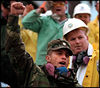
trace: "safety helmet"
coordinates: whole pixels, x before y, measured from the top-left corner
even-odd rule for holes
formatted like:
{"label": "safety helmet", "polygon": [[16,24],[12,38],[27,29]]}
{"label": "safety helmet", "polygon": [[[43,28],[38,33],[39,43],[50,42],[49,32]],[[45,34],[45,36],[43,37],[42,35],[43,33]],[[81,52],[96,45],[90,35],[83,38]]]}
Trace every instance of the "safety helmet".
{"label": "safety helmet", "polygon": [[76,18],[71,18],[69,19],[67,20],[69,21],[66,21],[63,27],[63,36],[64,36],[70,32],[78,28],[81,28],[81,30],[85,30],[86,32],[87,35],[89,31],[89,30],[88,26],[81,20]]}
{"label": "safety helmet", "polygon": [[73,16],[73,18],[76,14],[85,13],[89,13],[87,14],[91,15],[91,11],[89,6],[86,4],[82,3],[77,5],[76,5],[74,9]]}

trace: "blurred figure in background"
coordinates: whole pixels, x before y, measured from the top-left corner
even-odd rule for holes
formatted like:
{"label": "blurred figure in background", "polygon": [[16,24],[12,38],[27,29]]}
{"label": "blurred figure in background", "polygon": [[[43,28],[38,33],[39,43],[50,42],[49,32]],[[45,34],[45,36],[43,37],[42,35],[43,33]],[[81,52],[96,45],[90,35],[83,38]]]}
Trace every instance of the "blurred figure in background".
{"label": "blurred figure in background", "polygon": [[73,17],[77,18],[81,20],[87,25],[90,21],[91,14],[91,10],[89,6],[87,4],[81,3],[77,5],[76,5],[74,9],[73,16]]}
{"label": "blurred figure in background", "polygon": [[50,16],[42,16],[41,18],[40,14],[44,12],[43,9],[39,8],[36,10],[34,10],[29,13],[24,17],[22,22],[25,28],[29,29],[37,33],[38,33],[38,42],[37,49],[36,64],[39,65],[44,65],[42,64],[46,63],[45,57],[47,52],[46,48],[49,41],[50,42],[52,40],[60,38],[63,38],[62,28],[64,23],[65,23],[66,20],[67,22],[67,18],[68,20],[66,13],[65,15],[66,7],[65,1],[52,1],[51,5],[50,8],[51,6],[52,15]]}
{"label": "blurred figure in background", "polygon": [[42,5],[40,6],[41,10],[42,8],[44,12],[39,15],[42,16],[47,16],[52,15],[51,6],[50,8],[51,4],[49,4],[53,2],[51,1],[44,1]]}
{"label": "blurred figure in background", "polygon": [[99,21],[99,1],[97,1],[95,7],[98,13],[97,17],[92,21],[88,23],[88,26],[90,30],[90,32],[88,36],[89,37],[89,41],[92,45],[93,43],[95,47],[96,45],[96,47],[99,51],[99,24],[100,26]]}
{"label": "blurred figure in background", "polygon": [[23,17],[27,15],[30,11],[34,9],[34,6],[30,3],[28,4],[27,2],[23,1],[24,5],[25,5],[25,9],[22,15],[19,15],[19,23],[21,32],[21,36],[24,43],[26,47],[25,48],[27,52],[31,55],[34,61],[35,61],[36,57],[37,43],[37,35],[38,37],[37,33],[27,29],[27,31],[22,24],[22,21]]}
{"label": "blurred figure in background", "polygon": [[[92,46],[95,46],[96,50],[97,48],[99,52],[99,28],[100,30],[99,26],[100,26],[99,20],[100,22],[99,17],[99,1],[97,1],[95,7],[98,13],[97,17],[92,21],[89,23],[88,22],[88,26],[90,30],[90,32],[88,36],[89,38],[89,42],[94,45]],[[99,59],[97,62],[97,65],[98,73],[99,71],[98,67],[99,69]],[[99,54],[98,53],[98,55],[99,55]]]}

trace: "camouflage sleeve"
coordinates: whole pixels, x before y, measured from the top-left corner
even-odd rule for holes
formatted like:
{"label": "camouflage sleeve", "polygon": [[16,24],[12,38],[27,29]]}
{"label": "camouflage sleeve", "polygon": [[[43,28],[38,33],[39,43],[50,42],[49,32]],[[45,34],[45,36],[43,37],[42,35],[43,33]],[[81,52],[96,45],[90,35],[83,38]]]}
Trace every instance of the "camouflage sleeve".
{"label": "camouflage sleeve", "polygon": [[42,70],[37,66],[36,67],[36,63],[35,65],[32,58],[25,50],[25,47],[20,36],[20,28],[18,24],[18,18],[17,16],[9,15],[8,19],[7,28],[6,41],[5,45],[6,43],[6,51],[10,56],[10,60],[13,65],[15,71],[17,75],[19,85],[23,87],[35,87],[33,86],[37,87],[42,86],[42,87],[49,86],[49,83],[47,78]]}

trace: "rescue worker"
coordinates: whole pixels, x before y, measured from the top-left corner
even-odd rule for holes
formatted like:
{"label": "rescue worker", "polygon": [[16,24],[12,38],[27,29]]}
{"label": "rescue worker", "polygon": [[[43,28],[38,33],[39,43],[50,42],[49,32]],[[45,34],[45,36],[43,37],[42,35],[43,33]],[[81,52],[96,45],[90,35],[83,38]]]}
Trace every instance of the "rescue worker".
{"label": "rescue worker", "polygon": [[[10,60],[13,65],[13,67],[17,75],[18,85],[19,83],[20,87],[68,87],[66,86],[73,87],[81,87],[78,83],[77,79],[75,78],[73,70],[69,69],[66,68],[67,60],[68,58],[69,60],[69,56],[73,54],[70,48],[70,46],[67,41],[59,39],[55,40],[52,40],[52,41],[48,43],[46,59],[47,60],[47,64],[44,64],[41,68],[37,65],[34,62],[31,56],[25,51],[25,47],[20,36],[20,28],[18,24],[18,16],[13,13],[12,12],[12,5],[11,7],[11,12],[8,18],[7,28],[6,43],[6,51],[10,56]],[[19,8],[23,9],[22,5],[19,5]]]}
{"label": "rescue worker", "polygon": [[88,35],[89,30],[88,26],[82,21],[81,20],[76,18],[71,18],[73,19],[70,19],[66,22],[65,23],[63,29],[63,33],[64,39],[68,41],[70,43],[71,49],[72,50],[74,55],[71,58],[70,56],[69,67],[67,68],[73,68],[76,74],[76,76],[80,85],[82,85],[84,87],[99,87],[99,75],[97,69],[97,65],[96,65],[98,58],[99,60],[98,54],[98,50],[89,43],[88,40],[87,33]]}
{"label": "rescue worker", "polygon": [[[44,16],[40,17],[41,12],[42,14],[42,9],[40,8],[36,9],[38,10],[33,10],[29,13],[23,18],[22,22],[25,28],[27,28],[37,33],[38,33],[37,48],[36,63],[38,65],[44,65],[42,64],[46,63],[45,57],[47,53],[46,47],[47,47],[48,42],[52,41],[50,40],[60,39],[58,38],[63,38],[63,35],[62,28],[65,22],[68,19],[66,13],[65,15],[66,7],[65,1],[52,1],[51,7],[52,15],[48,16]],[[16,12],[18,12],[17,9]]]}
{"label": "rescue worker", "polygon": [[[89,40],[90,43],[93,44],[99,51],[99,24],[100,26],[99,21],[99,1],[97,1],[95,7],[97,11],[98,14],[94,20],[89,22],[88,24],[89,30],[90,28],[90,33],[88,34]],[[99,59],[97,62],[97,67],[98,71],[99,71],[98,67],[99,69]]]}
{"label": "rescue worker", "polygon": [[90,30],[90,32],[88,36],[89,37],[89,41],[90,43],[95,45],[98,50],[99,50],[99,24],[100,26],[99,21],[99,1],[97,1],[95,6],[98,14],[94,20],[89,22],[88,25],[88,26]]}
{"label": "rescue worker", "polygon": [[76,5],[74,9],[73,16],[75,18],[77,18],[81,20],[87,25],[90,21],[91,15],[91,11],[90,7],[86,4],[85,3],[81,3],[77,5]]}

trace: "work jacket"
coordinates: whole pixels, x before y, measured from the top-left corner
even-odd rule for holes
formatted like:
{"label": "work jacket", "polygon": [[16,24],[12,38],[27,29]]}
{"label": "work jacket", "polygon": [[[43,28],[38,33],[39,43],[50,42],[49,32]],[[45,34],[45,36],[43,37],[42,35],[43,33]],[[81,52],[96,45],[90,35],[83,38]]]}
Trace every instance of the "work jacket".
{"label": "work jacket", "polygon": [[19,16],[19,22],[18,22],[20,26],[20,28],[22,40],[23,41],[25,45],[25,49],[32,57],[35,62],[36,57],[37,43],[37,33],[27,29],[27,30],[23,27],[22,22],[22,16]]}
{"label": "work jacket", "polygon": [[33,31],[38,33],[37,48],[36,63],[37,65],[41,65],[46,64],[46,60],[45,57],[47,53],[47,48],[48,42],[52,41],[50,40],[54,40],[58,39],[63,38],[63,34],[62,30],[63,31],[62,29],[64,24],[67,19],[66,19],[60,23],[56,21],[50,16],[44,16],[40,17],[40,15],[36,13],[36,10],[33,10],[30,12],[23,18],[22,23],[26,29],[29,29]]}
{"label": "work jacket", "polygon": [[[90,45],[89,43],[88,50],[88,55],[92,56],[88,58],[90,58],[88,64],[86,65],[81,65],[78,69],[76,75],[77,78],[80,85],[82,85],[84,87],[99,87],[99,74],[97,70],[97,60],[99,59],[98,54],[99,53],[97,49],[92,47],[91,43]],[[73,56],[71,56],[69,62],[68,68],[73,68],[73,61],[72,63],[73,59]]]}
{"label": "work jacket", "polygon": [[90,31],[88,35],[89,39],[89,41],[92,45],[93,43],[93,47],[94,45],[99,51],[99,24],[98,15],[94,20],[88,23],[88,26]]}

